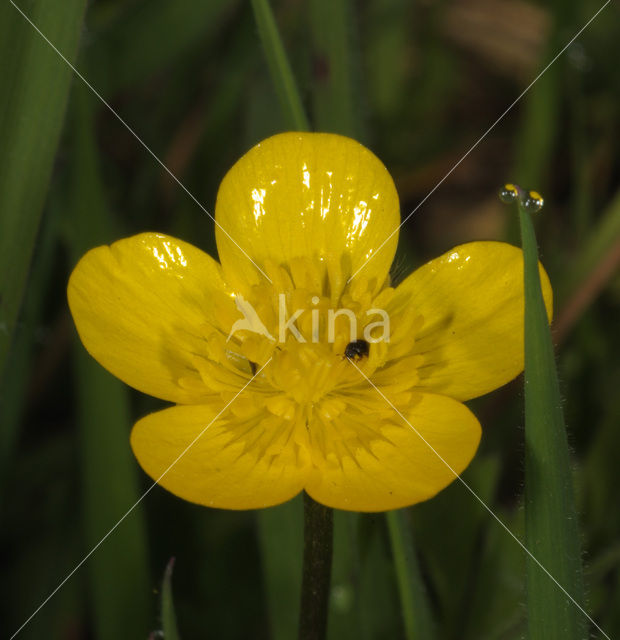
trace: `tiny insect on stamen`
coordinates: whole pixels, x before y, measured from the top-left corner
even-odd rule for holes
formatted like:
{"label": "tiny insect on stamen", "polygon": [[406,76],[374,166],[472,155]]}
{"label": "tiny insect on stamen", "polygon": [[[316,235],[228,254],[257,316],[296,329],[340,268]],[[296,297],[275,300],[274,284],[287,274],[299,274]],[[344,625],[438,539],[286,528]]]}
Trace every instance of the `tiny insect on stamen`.
{"label": "tiny insect on stamen", "polygon": [[360,339],[355,341],[351,342],[346,346],[344,354],[346,358],[351,359],[356,359],[368,356],[369,352],[369,344],[366,340]]}

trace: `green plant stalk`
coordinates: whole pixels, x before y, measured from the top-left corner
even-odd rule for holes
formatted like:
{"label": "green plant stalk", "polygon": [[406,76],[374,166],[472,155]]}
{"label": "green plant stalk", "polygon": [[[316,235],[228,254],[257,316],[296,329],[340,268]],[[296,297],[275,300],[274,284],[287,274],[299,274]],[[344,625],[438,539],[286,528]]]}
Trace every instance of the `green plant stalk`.
{"label": "green plant stalk", "polygon": [[333,510],[314,501],[308,494],[304,492],[304,550],[302,588],[299,627],[299,640],[324,640],[326,636],[331,574],[333,535]]}
{"label": "green plant stalk", "polygon": [[308,131],[310,127],[309,122],[305,113],[291,68],[284,49],[271,8],[267,0],[252,0],[252,5],[259,34],[270,72],[273,81],[283,110],[284,119],[287,127],[301,131]]}
{"label": "green plant stalk", "polygon": [[[519,205],[519,214],[524,257],[525,331],[525,511],[526,548],[550,574],[553,580],[531,556],[527,557],[527,608],[529,640],[581,640],[588,637],[585,614],[578,608],[583,606],[584,594],[578,524],[574,500],[569,453],[551,335],[540,283],[537,244],[533,224],[529,214]],[[574,602],[564,593],[562,588],[570,595]]]}
{"label": "green plant stalk", "polygon": [[[0,4],[0,73],[3,79],[0,91],[0,147],[4,159],[0,163],[0,381],[2,377],[26,283],[34,245],[62,126],[71,77],[70,69],[17,10],[6,0]],[[29,17],[70,61],[75,59],[86,0],[65,0],[61,11],[55,3],[44,0],[35,0],[27,4]]]}
{"label": "green plant stalk", "polygon": [[417,559],[412,532],[407,509],[386,512],[386,514],[394,564],[396,572],[405,632],[406,640],[431,640],[436,637],[427,596]]}

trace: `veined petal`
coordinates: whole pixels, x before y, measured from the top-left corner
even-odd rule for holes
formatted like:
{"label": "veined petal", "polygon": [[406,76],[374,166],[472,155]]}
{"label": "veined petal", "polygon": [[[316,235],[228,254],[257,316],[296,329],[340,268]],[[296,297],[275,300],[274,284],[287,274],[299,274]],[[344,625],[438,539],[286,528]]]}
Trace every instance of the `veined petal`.
{"label": "veined petal", "polygon": [[[422,393],[416,394],[409,407],[401,410],[406,421],[394,411],[390,419],[382,418],[379,424],[369,424],[365,415],[367,427],[380,432],[380,436],[369,442],[368,446],[349,447],[346,456],[341,453],[337,458],[332,454],[327,456],[327,465],[314,471],[306,485],[306,491],[316,500],[331,507],[355,511],[383,511],[410,505],[430,498],[450,483],[466,468],[476,451],[480,437],[480,426],[474,415],[462,403],[447,397]],[[370,387],[368,393],[378,393]]]}
{"label": "veined petal", "polygon": [[211,405],[177,406],[145,416],[134,427],[131,436],[131,443],[135,456],[146,473],[169,491],[186,500],[211,507],[234,509],[263,508],[281,503],[293,497],[302,490],[308,464],[299,458],[299,450],[287,427],[287,421],[262,411],[243,418],[216,418],[223,407],[220,399]]}
{"label": "veined petal", "polygon": [[360,273],[377,287],[383,284],[394,256],[398,234],[390,235],[398,228],[400,217],[398,197],[391,177],[382,163],[368,150],[354,140],[335,134],[290,132],[273,136],[256,145],[235,164],[222,181],[217,197],[216,219],[221,227],[216,228],[217,247],[227,282],[241,288],[256,282],[260,273],[252,261],[263,271],[267,260],[280,264],[302,257],[338,263],[346,279],[372,258]]}
{"label": "veined petal", "polygon": [[161,234],[145,233],[90,250],[80,261],[72,273],[68,287],[69,306],[82,342],[90,354],[105,368],[132,387],[156,397],[179,403],[202,402],[208,393],[193,362],[195,353],[204,352],[204,326],[210,321],[215,324],[214,316],[215,300],[221,305],[235,307],[232,299],[227,295],[219,264],[202,251],[180,240]]}
{"label": "veined petal", "polygon": [[[522,371],[524,364],[524,319],[523,256],[521,249],[502,242],[473,242],[456,247],[412,273],[396,290],[393,305],[411,305],[423,318],[423,325],[416,338],[412,353],[421,355],[422,360],[417,370],[419,381],[416,386],[434,393],[442,394],[461,400],[467,400],[484,394],[507,383]],[[541,264],[540,269],[541,284],[549,318],[552,314],[552,292],[548,277]]]}

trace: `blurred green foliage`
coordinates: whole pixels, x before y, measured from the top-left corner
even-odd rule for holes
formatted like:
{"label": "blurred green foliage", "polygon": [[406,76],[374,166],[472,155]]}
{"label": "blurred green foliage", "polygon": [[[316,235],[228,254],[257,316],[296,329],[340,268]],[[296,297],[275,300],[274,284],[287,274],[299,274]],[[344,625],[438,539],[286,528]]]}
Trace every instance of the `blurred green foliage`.
{"label": "blurred green foliage", "polygon": [[[131,422],[162,404],[123,388],[89,360],[76,340],[64,296],[68,276],[80,253],[97,244],[139,231],[156,230],[177,235],[215,255],[213,224],[98,99],[91,95],[10,4],[0,8],[0,151],[0,339],[11,345],[0,396],[1,583],[0,635],[8,638],[151,484],[130,456],[128,437]],[[584,552],[587,601],[592,615],[611,637],[620,637],[620,517],[616,493],[620,444],[620,277],[620,157],[618,149],[620,90],[618,6],[611,4],[523,101],[501,121],[402,228],[395,277],[460,242],[487,238],[516,240],[517,223],[495,198],[498,185],[517,178],[544,194],[547,203],[536,223],[542,258],[555,288],[558,358]],[[395,177],[406,216],[435,186],[603,2],[526,2],[519,0],[312,2],[273,0],[272,7],[312,128],[353,134],[377,153]],[[255,142],[287,127],[262,51],[250,4],[238,1],[92,0],[84,18],[78,0],[50,12],[37,0],[23,0],[19,5],[201,203],[212,212],[218,183],[232,163]],[[170,558],[174,556],[174,608],[181,638],[291,638],[301,566],[299,504],[295,502],[260,513],[211,510],[184,503],[157,486],[19,634],[24,638],[145,638],[161,628],[159,585]],[[523,552],[458,482],[412,510],[413,536],[438,638],[449,640],[522,638],[526,628]],[[387,525],[383,516],[337,513],[329,638],[405,638]],[[522,539],[523,428],[522,382],[518,381],[470,404],[485,427],[481,449],[463,477]]]}

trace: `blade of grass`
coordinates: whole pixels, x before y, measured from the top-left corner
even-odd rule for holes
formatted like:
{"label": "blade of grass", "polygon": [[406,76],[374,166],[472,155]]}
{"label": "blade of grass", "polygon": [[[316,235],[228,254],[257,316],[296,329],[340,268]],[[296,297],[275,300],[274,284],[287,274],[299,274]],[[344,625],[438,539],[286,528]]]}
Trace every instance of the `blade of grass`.
{"label": "blade of grass", "polygon": [[334,510],[334,519],[333,564],[332,571],[330,607],[328,626],[328,638],[340,640],[366,640],[371,637],[367,629],[362,623],[360,588],[361,563],[360,558],[360,540],[361,514],[353,512]]}
{"label": "blade of grass", "polygon": [[252,0],[252,5],[259,34],[268,65],[280,102],[286,127],[301,131],[307,131],[310,127],[291,68],[284,49],[271,8],[267,0]]}
{"label": "blade of grass", "polygon": [[[363,631],[359,640],[373,640],[377,638],[402,638],[402,628],[394,568],[391,560],[386,522],[383,514],[359,514],[359,582],[356,595],[359,600],[358,610],[360,618],[359,625]],[[339,640],[338,636],[332,636],[333,640]]]}
{"label": "blade of grass", "polygon": [[314,110],[314,119],[319,130],[334,132],[360,139],[362,127],[359,104],[355,97],[354,80],[357,76],[353,58],[354,54],[350,42],[352,37],[353,11],[349,0],[334,2],[330,0],[312,0],[309,5],[310,11],[310,23],[313,41],[314,79],[313,88]]}
{"label": "blade of grass", "polygon": [[38,250],[33,259],[33,264],[24,298],[22,321],[16,331],[7,362],[7,370],[12,373],[4,379],[0,401],[0,482],[0,514],[2,510],[2,501],[4,497],[4,485],[10,461],[20,429],[22,419],[27,408],[25,403],[29,378],[32,372],[33,354],[36,342],[36,329],[41,320],[52,271],[52,266],[57,238],[57,225],[50,215],[43,224],[38,245]]}
{"label": "blade of grass", "polygon": [[404,510],[386,512],[394,564],[396,571],[406,638],[410,640],[431,640],[436,636],[427,596],[417,559],[408,511]]}
{"label": "blade of grass", "polygon": [[557,342],[561,343],[586,310],[606,286],[618,271],[620,266],[620,237],[606,254],[601,257],[599,263],[593,271],[581,282],[579,287],[563,306],[554,329],[554,335]]}
{"label": "blade of grass", "polygon": [[169,562],[166,568],[162,585],[161,608],[161,613],[163,637],[166,640],[179,640],[179,636],[177,628],[176,617],[174,607],[171,582],[174,563],[174,557]]}
{"label": "blade of grass", "polygon": [[289,640],[296,637],[298,623],[302,574],[303,532],[303,507],[301,495],[288,502],[272,508],[260,510],[257,514],[258,522],[258,530],[270,623],[272,640]]}
{"label": "blade of grass", "polygon": [[588,277],[597,266],[603,256],[607,254],[620,237],[620,190],[614,197],[599,218],[595,226],[583,243],[583,247],[570,265],[566,276],[563,281],[559,297],[563,301]]}
{"label": "blade of grass", "polygon": [[[91,358],[76,338],[74,356],[78,424],[79,428],[85,536],[85,544],[89,551],[139,497],[135,463],[130,452],[129,439],[131,417],[128,389]],[[115,640],[122,637],[145,638],[152,619],[149,603],[150,587],[147,564],[147,539],[143,512],[138,505],[131,515],[97,551],[89,561],[90,578],[96,633],[98,640]],[[66,233],[72,262],[76,262],[87,249],[110,240],[116,233],[105,204],[105,198],[100,180],[93,129],[92,95],[80,84],[75,91],[74,132],[74,164],[70,190],[71,206],[67,207]]]}
{"label": "blade of grass", "polygon": [[527,595],[528,639],[535,640],[558,638],[579,640],[588,636],[585,615],[578,607],[583,607],[584,594],[578,524],[574,500],[569,452],[550,329],[540,284],[537,243],[531,216],[520,203],[519,214],[524,257],[525,331],[525,496],[526,546],[531,553],[571,597],[574,603],[531,557],[527,558]]}
{"label": "blade of grass", "polygon": [[363,20],[374,27],[364,31],[363,38],[364,48],[360,51],[364,59],[364,86],[370,103],[369,109],[375,118],[394,118],[394,125],[402,126],[402,119],[397,117],[399,112],[407,103],[404,94],[410,73],[406,66],[407,49],[412,46],[417,46],[417,35],[413,26],[411,11],[418,9],[407,0],[371,0],[367,5]]}
{"label": "blade of grass", "polygon": [[145,81],[157,71],[171,66],[185,53],[203,45],[218,34],[221,25],[238,4],[237,0],[211,0],[207,2],[196,2],[192,0],[148,0],[129,4],[129,8],[121,13],[116,20],[95,37],[84,53],[93,72],[89,76],[95,86],[112,94]]}
{"label": "blade of grass", "polygon": [[[521,122],[515,161],[514,174],[518,182],[525,185],[539,185],[544,182],[560,127],[559,108],[562,98],[563,69],[565,62],[562,58],[556,61],[538,80],[528,93],[524,101],[523,117]],[[566,35],[579,21],[578,3],[572,0],[553,0],[549,9],[552,17],[552,27],[544,47],[540,67],[544,68],[552,57],[564,46]]]}
{"label": "blade of grass", "polygon": [[[0,147],[4,158],[0,165],[0,380],[3,372],[22,298],[52,167],[61,131],[71,76],[71,71],[19,12],[8,1],[0,4],[0,74],[3,79],[0,100]],[[25,4],[30,18],[71,61],[75,58],[86,0],[65,0],[61,11],[56,4],[43,0],[34,0]]]}
{"label": "blade of grass", "polygon": [[[543,73],[524,99],[523,112],[518,134],[515,138],[518,142],[515,152],[513,172],[516,181],[526,186],[535,185],[544,190],[554,149],[560,130],[560,119],[558,115],[561,105],[563,90],[562,84],[565,60],[561,57]],[[545,68],[549,61],[564,45],[565,33],[577,20],[574,9],[578,3],[553,0],[550,7],[552,26],[543,50],[540,67]],[[507,241],[517,243],[518,231],[515,218],[508,218]]]}
{"label": "blade of grass", "polygon": [[[14,550],[3,565],[4,581],[7,587],[2,594],[5,607],[2,620],[2,637],[8,638],[17,632],[18,640],[38,640],[42,638],[67,638],[85,623],[86,606],[81,576],[66,584],[53,600],[25,625],[19,627],[57,584],[59,575],[69,566],[75,565],[80,559],[80,537],[78,515],[75,508],[74,460],[75,446],[68,434],[53,434],[33,448],[22,451],[13,469],[14,486],[19,488],[19,499],[7,503],[8,518],[2,532],[10,537],[3,539],[3,545]],[[39,498],[44,493],[45,501]]]}
{"label": "blade of grass", "polygon": [[[481,504],[463,500],[462,486],[458,483],[453,483],[432,500],[415,506],[414,535],[419,558],[423,559],[425,570],[425,581],[433,595],[437,610],[442,614],[434,619],[436,626],[436,635],[441,638],[466,639],[472,613],[470,598],[474,589],[477,565],[480,555],[480,541],[488,521],[488,513]],[[478,454],[463,475],[464,480],[486,504],[493,504],[496,495],[500,460]],[[460,534],[454,536],[456,529]]]}

